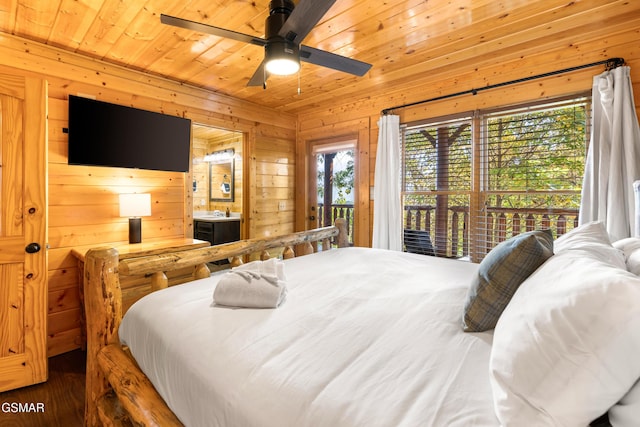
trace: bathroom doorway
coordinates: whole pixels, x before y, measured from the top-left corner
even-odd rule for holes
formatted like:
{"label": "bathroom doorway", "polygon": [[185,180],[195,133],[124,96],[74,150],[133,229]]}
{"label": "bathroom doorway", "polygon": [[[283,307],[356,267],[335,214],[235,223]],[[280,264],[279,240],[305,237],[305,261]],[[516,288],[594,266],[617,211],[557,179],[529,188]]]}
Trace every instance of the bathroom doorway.
{"label": "bathroom doorway", "polygon": [[194,123],[192,128],[193,194],[193,204],[194,216],[210,213],[219,212],[224,213],[228,210],[232,213],[241,214],[243,207],[243,133]]}

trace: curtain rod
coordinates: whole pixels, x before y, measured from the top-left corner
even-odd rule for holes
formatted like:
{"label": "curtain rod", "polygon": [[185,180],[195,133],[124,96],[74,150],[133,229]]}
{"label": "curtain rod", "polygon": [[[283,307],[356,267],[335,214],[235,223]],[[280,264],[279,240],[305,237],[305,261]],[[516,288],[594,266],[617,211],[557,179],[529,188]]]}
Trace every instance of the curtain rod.
{"label": "curtain rod", "polygon": [[405,108],[430,102],[454,97],[467,94],[477,95],[478,92],[505,86],[560,74],[591,67],[606,64],[606,69],[609,70],[624,65],[625,61],[624,58],[617,57],[592,63],[559,70],[523,78],[495,84],[459,92],[449,94],[428,99],[385,109],[382,110],[382,114],[386,115],[397,109]]}

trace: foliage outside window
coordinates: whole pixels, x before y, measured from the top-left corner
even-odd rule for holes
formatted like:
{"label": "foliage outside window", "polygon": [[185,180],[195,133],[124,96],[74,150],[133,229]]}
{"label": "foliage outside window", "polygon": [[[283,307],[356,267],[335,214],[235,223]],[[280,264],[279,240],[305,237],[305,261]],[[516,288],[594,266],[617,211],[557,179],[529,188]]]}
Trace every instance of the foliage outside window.
{"label": "foliage outside window", "polygon": [[[512,236],[532,229],[551,228],[557,236],[576,226],[589,130],[589,104],[586,98],[558,102],[501,111],[482,111],[446,121],[440,120],[405,127],[403,133],[403,197],[405,230],[421,230],[429,237],[437,256],[469,257],[477,262],[495,245]],[[412,247],[406,245],[406,250],[412,251]]]}

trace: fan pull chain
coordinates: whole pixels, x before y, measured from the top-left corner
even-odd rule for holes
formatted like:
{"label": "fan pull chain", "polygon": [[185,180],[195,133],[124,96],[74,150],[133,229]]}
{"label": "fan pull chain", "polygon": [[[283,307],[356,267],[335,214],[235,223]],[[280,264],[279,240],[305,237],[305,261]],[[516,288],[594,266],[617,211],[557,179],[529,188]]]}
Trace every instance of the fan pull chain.
{"label": "fan pull chain", "polygon": [[297,94],[300,95],[301,93],[301,89],[300,84],[301,80],[301,76],[300,69],[297,74],[298,74],[298,83]]}
{"label": "fan pull chain", "polygon": [[263,66],[263,90],[266,90],[267,86],[267,73],[266,68],[267,67]]}

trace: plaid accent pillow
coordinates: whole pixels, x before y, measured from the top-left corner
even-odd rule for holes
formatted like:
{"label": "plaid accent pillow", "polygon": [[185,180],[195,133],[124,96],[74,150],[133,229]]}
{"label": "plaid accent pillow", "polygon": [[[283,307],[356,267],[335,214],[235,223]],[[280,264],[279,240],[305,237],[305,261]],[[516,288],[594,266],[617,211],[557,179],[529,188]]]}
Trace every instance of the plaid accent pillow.
{"label": "plaid accent pillow", "polygon": [[463,331],[468,332],[480,332],[493,329],[503,311],[522,282],[526,279],[553,254],[553,237],[550,230],[538,230],[520,234],[500,243],[490,251],[480,264],[478,274],[469,288],[464,308],[463,323]]}

